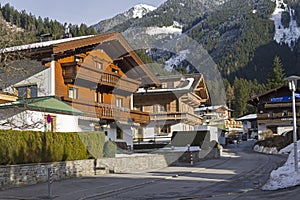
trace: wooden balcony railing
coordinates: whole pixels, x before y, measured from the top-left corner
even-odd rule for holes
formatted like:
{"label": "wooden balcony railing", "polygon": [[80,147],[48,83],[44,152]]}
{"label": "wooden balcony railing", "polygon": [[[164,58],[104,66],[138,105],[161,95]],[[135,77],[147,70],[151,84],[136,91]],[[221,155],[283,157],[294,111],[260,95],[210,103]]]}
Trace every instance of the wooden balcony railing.
{"label": "wooden balcony railing", "polygon": [[79,79],[93,83],[105,86],[109,86],[113,89],[118,89],[130,92],[135,92],[138,88],[139,84],[140,83],[125,77],[121,77],[119,74],[111,72],[99,71],[95,72],[91,71],[87,72],[84,73],[80,71],[77,75],[77,79]]}
{"label": "wooden balcony railing", "polygon": [[119,121],[132,122],[137,123],[146,124],[150,123],[150,118],[149,113],[133,110],[131,110],[127,108],[120,108],[115,106],[104,104],[98,104],[95,108],[96,114],[98,118],[103,119],[117,120]]}
{"label": "wooden balcony railing", "polygon": [[193,93],[188,93],[186,94],[181,97],[182,101],[183,102],[194,107],[198,107],[201,103],[201,98],[195,94]]}
{"label": "wooden balcony railing", "polygon": [[[98,84],[130,92],[135,92],[138,88],[140,82],[137,81],[129,78],[125,76],[121,76],[120,74],[99,69],[91,69],[83,66],[79,67],[75,65],[66,65],[62,67],[63,73],[64,82],[67,83],[73,83],[77,84],[89,82],[93,84]],[[81,80],[76,82],[75,83],[76,80]]]}
{"label": "wooden balcony railing", "polygon": [[143,112],[135,110],[131,110],[130,112],[130,116],[133,121],[133,122],[143,124],[149,124],[150,122],[150,117],[149,113],[145,112]]}
{"label": "wooden balcony railing", "polygon": [[153,113],[150,115],[150,119],[156,121],[172,121],[176,122],[181,121],[185,123],[187,123],[193,125],[201,125],[202,121],[202,119],[201,117],[191,113],[185,113],[187,112],[182,113],[178,112],[163,112],[159,113]]}

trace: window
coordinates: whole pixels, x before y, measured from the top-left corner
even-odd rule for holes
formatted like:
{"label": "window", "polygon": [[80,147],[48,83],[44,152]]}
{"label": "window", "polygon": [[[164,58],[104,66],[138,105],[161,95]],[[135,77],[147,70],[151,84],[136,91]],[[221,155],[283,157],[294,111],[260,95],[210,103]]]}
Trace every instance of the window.
{"label": "window", "polygon": [[96,90],[95,95],[95,102],[99,103],[103,103],[104,101],[103,94],[101,92],[97,92]]}
{"label": "window", "polygon": [[273,112],[271,110],[268,115],[269,118],[272,118],[273,116]]}
{"label": "window", "polygon": [[121,128],[117,127],[117,133],[116,138],[119,139],[123,139],[123,132]]}
{"label": "window", "polygon": [[120,108],[123,107],[123,99],[121,98],[116,98],[116,107]]}
{"label": "window", "polygon": [[174,88],[174,83],[172,82],[168,82],[167,84],[167,88]]}
{"label": "window", "polygon": [[33,98],[37,97],[37,85],[27,85],[29,86],[25,86],[17,87],[16,89],[18,97],[23,98]]}
{"label": "window", "polygon": [[98,69],[103,69],[103,64],[100,62],[96,61],[95,63],[95,67]]}
{"label": "window", "polygon": [[286,110],[284,110],[282,114],[282,116],[288,116],[288,111]]}
{"label": "window", "polygon": [[166,125],[162,127],[160,133],[163,134],[170,133],[171,132],[171,128],[170,125]]}
{"label": "window", "polygon": [[71,87],[70,86],[69,91],[68,97],[72,99],[78,99],[78,89],[76,88]]}

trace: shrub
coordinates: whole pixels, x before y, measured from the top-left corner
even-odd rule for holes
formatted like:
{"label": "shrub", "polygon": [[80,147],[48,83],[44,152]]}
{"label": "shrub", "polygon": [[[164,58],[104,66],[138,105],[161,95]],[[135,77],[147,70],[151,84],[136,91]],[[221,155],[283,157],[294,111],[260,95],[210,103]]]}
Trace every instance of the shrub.
{"label": "shrub", "polygon": [[264,140],[258,141],[254,144],[254,146],[257,145],[265,147],[276,147],[278,151],[282,149],[287,146],[293,142],[293,133],[291,130],[289,133],[284,136],[278,135],[271,138],[268,138]]}
{"label": "shrub", "polygon": [[116,143],[110,140],[109,140],[104,143],[103,156],[109,158],[115,157],[116,151],[117,151],[117,147]]}
{"label": "shrub", "polygon": [[267,129],[263,131],[258,135],[260,136],[259,139],[261,140],[265,140],[269,138],[272,138],[273,137],[273,133],[272,130],[268,129]]}
{"label": "shrub", "polygon": [[0,165],[13,164],[38,163],[43,162],[53,162],[71,160],[77,160],[86,159],[94,157],[102,157],[103,147],[105,136],[101,132],[85,133],[59,133],[45,132],[23,131],[18,131],[10,130],[8,131],[0,130]]}

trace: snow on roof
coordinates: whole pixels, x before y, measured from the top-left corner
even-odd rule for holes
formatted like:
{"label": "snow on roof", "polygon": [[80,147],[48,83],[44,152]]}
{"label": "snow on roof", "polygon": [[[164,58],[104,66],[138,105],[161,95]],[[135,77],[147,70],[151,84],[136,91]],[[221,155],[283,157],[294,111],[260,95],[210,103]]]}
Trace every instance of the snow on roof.
{"label": "snow on roof", "polygon": [[237,119],[239,121],[249,120],[253,119],[257,119],[257,114],[251,114],[247,115]]}
{"label": "snow on roof", "polygon": [[203,111],[212,110],[216,110],[223,107],[224,108],[228,110],[230,110],[230,109],[226,107],[228,106],[223,105],[216,105],[214,106],[203,107],[197,108],[196,107],[195,111]]}
{"label": "snow on roof", "polygon": [[139,93],[147,93],[145,92],[149,93],[162,92],[168,92],[177,91],[188,90],[192,87],[194,80],[195,82],[194,78],[189,78],[185,79],[189,82],[186,86],[178,88],[172,88],[156,89],[148,89],[147,91],[143,88],[138,88],[140,89],[136,92]]}
{"label": "snow on roof", "polygon": [[20,51],[22,50],[33,49],[45,47],[48,47],[52,45],[67,42],[77,40],[94,36],[95,35],[87,35],[89,36],[84,36],[68,38],[63,39],[55,40],[48,41],[35,43],[23,45],[19,46],[9,47],[2,50],[1,51],[5,53],[6,52]]}

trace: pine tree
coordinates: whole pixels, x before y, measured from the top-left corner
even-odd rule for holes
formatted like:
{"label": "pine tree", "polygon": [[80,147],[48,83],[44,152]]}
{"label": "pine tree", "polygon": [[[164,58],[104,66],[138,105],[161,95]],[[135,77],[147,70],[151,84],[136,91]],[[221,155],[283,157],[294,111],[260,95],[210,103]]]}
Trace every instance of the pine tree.
{"label": "pine tree", "polygon": [[284,84],[285,80],[284,81],[285,76],[282,64],[281,65],[281,61],[279,57],[280,56],[275,56],[273,64],[273,70],[271,74],[270,74],[266,85],[268,90],[269,89],[273,89],[277,87],[282,86]]}

